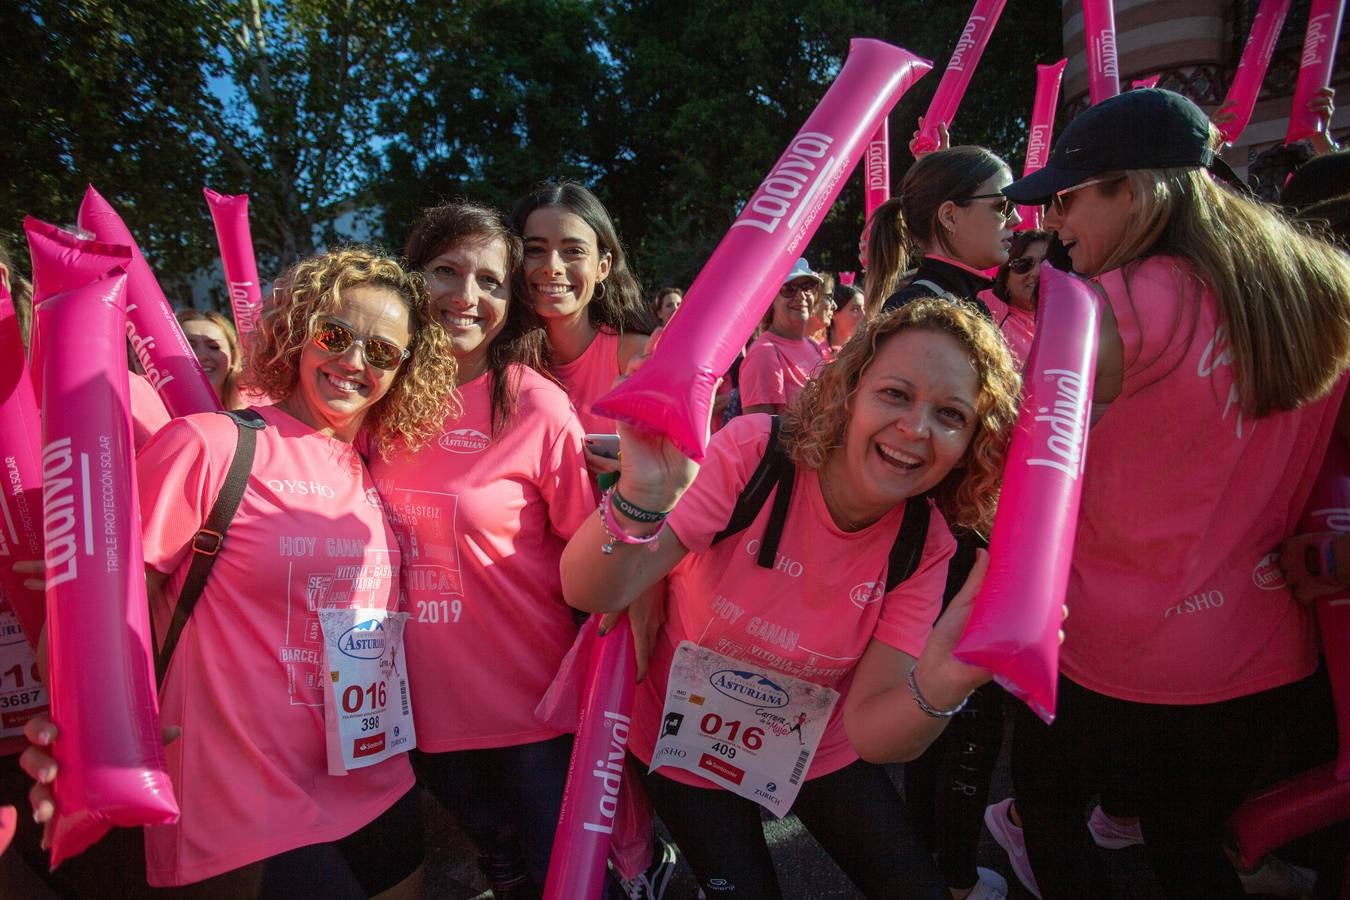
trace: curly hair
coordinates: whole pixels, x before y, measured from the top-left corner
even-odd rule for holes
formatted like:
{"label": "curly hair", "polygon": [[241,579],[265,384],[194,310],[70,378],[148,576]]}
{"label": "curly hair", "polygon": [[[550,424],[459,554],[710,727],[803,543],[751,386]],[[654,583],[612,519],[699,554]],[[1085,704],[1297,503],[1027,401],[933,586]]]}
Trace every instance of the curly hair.
{"label": "curly hair", "polygon": [[864,324],[830,364],[793,399],[783,421],[783,436],[791,457],[795,464],[813,469],[821,469],[830,453],[842,447],[860,380],[886,342],[904,330],[915,329],[950,334],[967,348],[981,386],[976,406],[976,429],[961,460],[930,493],[950,527],[986,536],[992,524],[1007,449],[1020,404],[1021,380],[1016,364],[998,330],[967,303],[934,297],[922,298]]}
{"label": "curly hair", "polygon": [[242,385],[278,399],[287,396],[298,386],[300,358],[319,318],[340,308],[343,290],[366,285],[392,290],[409,308],[410,327],[409,358],[398,370],[392,388],[373,406],[364,424],[386,458],[398,445],[414,452],[436,435],[447,414],[446,403],[452,403],[452,414],[458,414],[455,364],[449,337],[436,321],[427,290],[421,276],[407,271],[396,261],[366,247],[348,245],[299,262],[275,281],[272,296],[251,338]]}

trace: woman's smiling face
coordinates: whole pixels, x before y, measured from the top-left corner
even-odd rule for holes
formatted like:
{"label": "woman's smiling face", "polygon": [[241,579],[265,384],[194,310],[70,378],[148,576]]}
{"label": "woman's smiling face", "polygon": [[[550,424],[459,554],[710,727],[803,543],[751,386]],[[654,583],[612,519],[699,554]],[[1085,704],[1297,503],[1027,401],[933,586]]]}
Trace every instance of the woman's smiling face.
{"label": "woman's smiling face", "polygon": [[559,207],[544,206],[532,211],[526,219],[524,230],[524,274],[530,301],[538,314],[545,318],[577,318],[594,297],[596,289],[610,275],[611,255],[600,249],[595,231],[580,216]]}

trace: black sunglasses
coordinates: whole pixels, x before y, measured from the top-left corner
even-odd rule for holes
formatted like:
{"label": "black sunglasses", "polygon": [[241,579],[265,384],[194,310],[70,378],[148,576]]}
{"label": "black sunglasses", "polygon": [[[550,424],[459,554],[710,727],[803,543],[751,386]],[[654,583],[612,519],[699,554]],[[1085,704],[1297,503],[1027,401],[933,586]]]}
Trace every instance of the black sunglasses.
{"label": "black sunglasses", "polygon": [[1010,272],[1021,275],[1029,272],[1037,265],[1037,261],[1030,256],[1022,256],[1017,258],[1009,260],[1007,265]]}
{"label": "black sunglasses", "polygon": [[995,193],[954,198],[953,202],[964,204],[974,200],[991,199],[998,199],[1003,201],[992,208],[1006,221],[1011,218],[1016,208],[1016,203],[1000,192]]}
{"label": "black sunglasses", "polygon": [[390,341],[376,337],[358,338],[350,327],[334,319],[324,318],[316,324],[313,339],[316,346],[325,351],[334,354],[344,354],[354,343],[361,345],[365,361],[370,365],[386,371],[396,369],[402,361],[410,356],[410,351]]}

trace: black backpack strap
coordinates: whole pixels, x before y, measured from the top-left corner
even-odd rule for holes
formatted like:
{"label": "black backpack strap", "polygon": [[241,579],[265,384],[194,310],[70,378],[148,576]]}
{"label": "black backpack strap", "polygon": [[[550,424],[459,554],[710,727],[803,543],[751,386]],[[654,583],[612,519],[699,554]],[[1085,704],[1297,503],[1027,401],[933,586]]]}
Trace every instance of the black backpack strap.
{"label": "black backpack strap", "polygon": [[915,573],[922,558],[930,521],[930,509],[927,494],[908,498],[896,539],[889,554],[885,589],[888,593]]}
{"label": "black backpack strap", "polygon": [[712,540],[713,545],[743,531],[752,524],[773,490],[780,481],[782,464],[786,459],[786,454],[782,452],[778,439],[780,426],[780,416],[770,416],[771,422],[769,437],[762,459],[746,484],[742,489],[727,525]]}
{"label": "black backpack strap", "polygon": [[238,509],[247,485],[256,449],[256,432],[263,429],[266,423],[256,411],[246,409],[237,411],[222,411],[237,424],[238,444],[220,492],[203,526],[193,538],[191,563],[179,596],[162,646],[158,649],[155,660],[157,684],[162,685],[175,647],[196,603],[203,591],[209,574],[224,543],[225,535]]}

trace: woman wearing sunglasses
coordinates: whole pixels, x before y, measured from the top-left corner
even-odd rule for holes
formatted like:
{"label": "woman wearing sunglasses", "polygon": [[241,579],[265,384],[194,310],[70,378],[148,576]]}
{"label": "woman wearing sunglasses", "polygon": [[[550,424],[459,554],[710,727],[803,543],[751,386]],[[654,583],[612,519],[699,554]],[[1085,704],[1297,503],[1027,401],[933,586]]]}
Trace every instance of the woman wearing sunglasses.
{"label": "woman wearing sunglasses", "polygon": [[787,275],[763,322],[764,330],[750,347],[739,371],[739,390],[743,412],[781,414],[825,360],[820,346],[808,336],[809,321],[823,288],[823,278],[811,270],[806,260],[801,258]]}
{"label": "woman wearing sunglasses", "polygon": [[424,272],[435,312],[449,335],[459,377],[458,397],[444,397],[437,438],[413,453],[396,446],[388,458],[373,454],[369,465],[401,543],[410,617],[405,636],[418,747],[412,758],[418,777],[474,842],[481,868],[496,897],[538,897],[543,889],[570,756],[571,737],[540,722],[533,714],[578,631],[570,609],[562,599],[558,562],[565,542],[596,505],[584,458],[582,429],[563,390],[544,375],[544,329],[528,303],[511,289],[521,258],[521,242],[498,211],[458,201],[424,210],[405,243],[408,266]]}
{"label": "woman wearing sunglasses", "polygon": [[1009,251],[1010,259],[998,269],[991,289],[981,293],[980,298],[990,310],[992,316],[1019,362],[1025,363],[1034,337],[1040,262],[1045,258],[1049,245],[1050,233],[1039,230],[1026,230],[1015,233]]}
{"label": "woman wearing sunglasses", "polygon": [[[256,451],[243,495],[195,608],[183,628],[161,686],[161,721],[182,733],[167,749],[168,765],[182,813],[178,823],[145,829],[148,881],[188,897],[416,897],[420,886],[421,824],[412,768],[404,754],[333,777],[325,732],[323,646],[318,611],[326,607],[396,608],[400,602],[399,547],[377,499],[374,482],[351,442],[364,430],[382,447],[416,448],[433,438],[454,385],[454,364],[446,335],[436,324],[422,283],[394,261],[355,247],[301,261],[280,279],[254,338],[243,383],[278,400],[256,410],[266,426],[256,432]],[[158,640],[162,642],[194,556],[193,545],[220,493],[238,442],[238,426],[224,415],[202,414],[172,420],[140,452],[137,463],[148,589]],[[34,759],[28,769],[56,768],[50,760]]]}
{"label": "woman wearing sunglasses", "polygon": [[[1013,178],[1006,163],[984,147],[959,146],[926,154],[908,169],[898,195],[874,211],[868,233],[867,291],[870,305],[884,300],[883,309],[890,310],[922,295],[945,294],[973,303],[988,314],[977,294],[991,285],[984,272],[1007,262],[1014,226],[1021,223],[1014,204],[1001,193]],[[899,290],[893,290],[906,268],[918,266]]]}
{"label": "woman wearing sunglasses", "polygon": [[1127,745],[1137,772],[1138,811],[1150,860],[1166,896],[1243,897],[1243,890],[1223,850],[1225,821],[1256,780],[1293,715],[1331,715],[1308,709],[1303,685],[1319,664],[1312,620],[1280,576],[1272,555],[1297,522],[1330,439],[1347,440],[1338,423],[1350,350],[1350,264],[1341,253],[1216,180],[1218,136],[1201,110],[1176,93],[1151,88],[1123,93],[1084,112],[1064,129],[1045,168],[1006,189],[1019,204],[1046,204],[1045,226],[1057,233],[1077,272],[1094,278],[1104,295],[1092,428],[1067,597],[1071,611],[1060,661],[1057,717],[1049,727],[1017,703],[1012,772],[1034,875],[1046,899],[1109,895],[1105,874],[1083,824],[1087,798],[1103,780],[1100,761],[1113,757],[1107,742]]}

